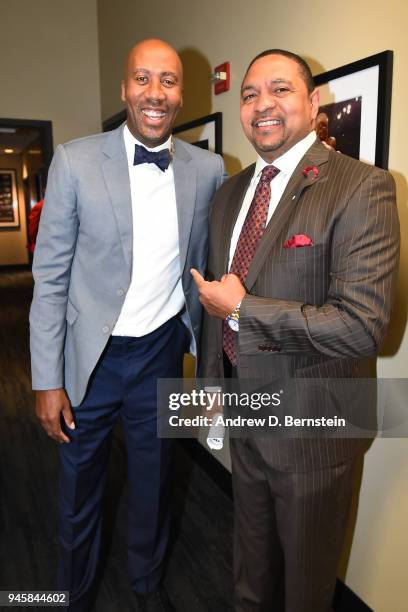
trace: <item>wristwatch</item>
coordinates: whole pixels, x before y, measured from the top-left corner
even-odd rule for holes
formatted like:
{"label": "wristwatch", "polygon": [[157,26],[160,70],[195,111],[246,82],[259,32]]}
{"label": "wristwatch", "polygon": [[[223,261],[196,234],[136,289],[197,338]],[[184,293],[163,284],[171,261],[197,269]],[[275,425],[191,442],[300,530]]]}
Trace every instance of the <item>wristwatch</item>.
{"label": "wristwatch", "polygon": [[239,330],[239,323],[240,309],[242,301],[242,299],[237,305],[233,311],[226,317],[226,320],[229,326],[234,332],[238,332]]}

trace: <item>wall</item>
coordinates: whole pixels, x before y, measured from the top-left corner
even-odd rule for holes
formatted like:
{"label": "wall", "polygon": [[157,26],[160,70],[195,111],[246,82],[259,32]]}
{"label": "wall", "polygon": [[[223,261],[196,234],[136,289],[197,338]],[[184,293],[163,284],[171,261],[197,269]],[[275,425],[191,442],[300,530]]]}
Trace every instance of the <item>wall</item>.
{"label": "wall", "polygon": [[0,101],[0,117],[51,120],[53,124],[54,144],[100,131],[100,100],[96,0],[0,0],[0,19],[2,35],[2,52],[0,56],[0,71],[2,82]]}
{"label": "wall", "polygon": [[26,217],[23,185],[22,178],[22,155],[0,155],[0,169],[16,169],[16,174],[19,214],[20,224],[20,228],[14,228],[4,229],[0,231],[0,265],[18,265],[28,263],[28,252],[26,246],[27,241],[26,222]]}
{"label": "wall", "polygon": [[[408,135],[405,107],[408,96],[407,66],[408,58],[408,39],[406,32],[408,9],[405,0],[390,0],[386,6],[379,0],[345,0],[339,3],[328,3],[323,0],[308,2],[293,0],[278,4],[265,0],[222,2],[218,0],[160,1],[143,4],[143,15],[139,4],[131,0],[98,0],[98,13],[100,48],[102,119],[120,111],[119,88],[124,57],[129,47],[137,40],[151,36],[164,38],[181,53],[186,69],[185,107],[180,121],[217,111],[223,111],[224,151],[229,170],[232,174],[253,161],[254,155],[241,130],[238,114],[239,86],[244,71],[250,59],[263,49],[274,47],[287,48],[304,56],[310,62],[314,75],[387,49],[394,49],[394,76],[389,167],[397,182],[399,208],[403,237],[407,228],[407,177],[406,146]],[[404,566],[406,567],[408,499],[408,446],[406,440],[376,440],[366,457],[356,527],[346,575],[346,583],[378,612],[402,612],[406,607]],[[403,241],[397,302],[390,333],[377,367],[381,377],[407,377],[407,336],[405,332],[408,255],[407,242]],[[232,91],[214,98],[210,93],[208,79],[212,67],[226,60],[232,61]],[[347,567],[347,553],[342,566]]]}
{"label": "wall", "polygon": [[[101,130],[98,45],[96,0],[0,0],[0,19],[2,35],[2,52],[0,56],[0,72],[2,79],[0,102],[0,117],[7,118],[52,120],[54,145]],[[0,265],[27,263],[25,219],[23,214],[24,219],[19,232],[0,232]]]}

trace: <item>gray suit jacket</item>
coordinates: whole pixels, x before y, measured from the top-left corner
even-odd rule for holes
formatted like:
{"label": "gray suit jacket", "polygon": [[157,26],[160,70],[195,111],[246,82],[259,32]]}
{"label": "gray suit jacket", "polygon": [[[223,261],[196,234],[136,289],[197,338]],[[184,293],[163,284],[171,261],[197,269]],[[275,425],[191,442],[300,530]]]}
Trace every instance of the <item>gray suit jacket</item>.
{"label": "gray suit jacket", "polygon": [[[83,399],[91,373],[103,351],[119,315],[131,280],[132,268],[132,212],[128,165],[123,137],[123,125],[114,131],[80,139],[57,147],[50,169],[44,208],[42,214],[33,266],[35,285],[30,315],[31,355],[33,389],[49,389],[65,387],[72,404],[76,407]],[[203,271],[206,265],[209,203],[224,177],[224,164],[220,156],[174,139],[174,173],[179,233],[181,274],[186,303],[185,322],[198,346],[200,336],[202,311],[189,270],[192,266]]]}
{"label": "gray suit jacket", "polygon": [[[351,378],[367,376],[367,359],[377,353],[384,338],[390,316],[399,252],[399,228],[393,179],[389,173],[327,149],[317,140],[296,168],[259,244],[246,279],[247,296],[243,300],[240,313],[240,330],[236,337],[238,378],[270,381],[288,378]],[[299,470],[316,469],[350,459],[361,445],[361,441],[341,439],[319,440],[276,440],[270,438],[257,441],[262,453],[279,469]],[[216,194],[211,214],[208,277],[218,279],[226,272],[231,234],[254,169],[253,164],[225,183]],[[222,321],[205,315],[201,376],[223,377],[222,344]],[[328,399],[313,392],[311,385],[300,405],[324,414]],[[312,239],[313,246],[298,248],[282,248],[286,240],[303,233]],[[318,176],[304,176],[303,170],[309,166],[318,168]]]}

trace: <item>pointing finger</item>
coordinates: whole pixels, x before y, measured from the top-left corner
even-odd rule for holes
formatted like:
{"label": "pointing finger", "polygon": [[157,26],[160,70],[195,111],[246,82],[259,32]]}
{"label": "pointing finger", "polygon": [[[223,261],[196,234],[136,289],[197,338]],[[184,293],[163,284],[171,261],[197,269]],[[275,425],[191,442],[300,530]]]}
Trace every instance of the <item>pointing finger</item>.
{"label": "pointing finger", "polygon": [[200,289],[205,283],[206,282],[203,277],[196,269],[192,268],[190,271],[197,286]]}

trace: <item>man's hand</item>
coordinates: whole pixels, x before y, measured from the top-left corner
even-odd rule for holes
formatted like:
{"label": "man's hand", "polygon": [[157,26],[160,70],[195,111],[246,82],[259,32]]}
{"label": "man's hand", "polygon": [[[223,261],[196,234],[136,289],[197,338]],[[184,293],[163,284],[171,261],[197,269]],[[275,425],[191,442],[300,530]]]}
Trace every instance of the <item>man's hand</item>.
{"label": "man's hand", "polygon": [[70,440],[61,429],[61,413],[67,426],[71,429],[75,429],[75,425],[71,408],[70,402],[64,389],[59,389],[45,390],[36,391],[36,414],[40,421],[42,426],[48,435],[55,440],[61,443],[65,442],[69,444]]}
{"label": "man's hand", "polygon": [[199,298],[201,303],[210,315],[224,319],[235,309],[238,303],[242,300],[246,293],[246,291],[238,276],[234,274],[227,274],[222,277],[220,281],[206,281],[197,270],[191,268],[191,273],[199,291]]}

